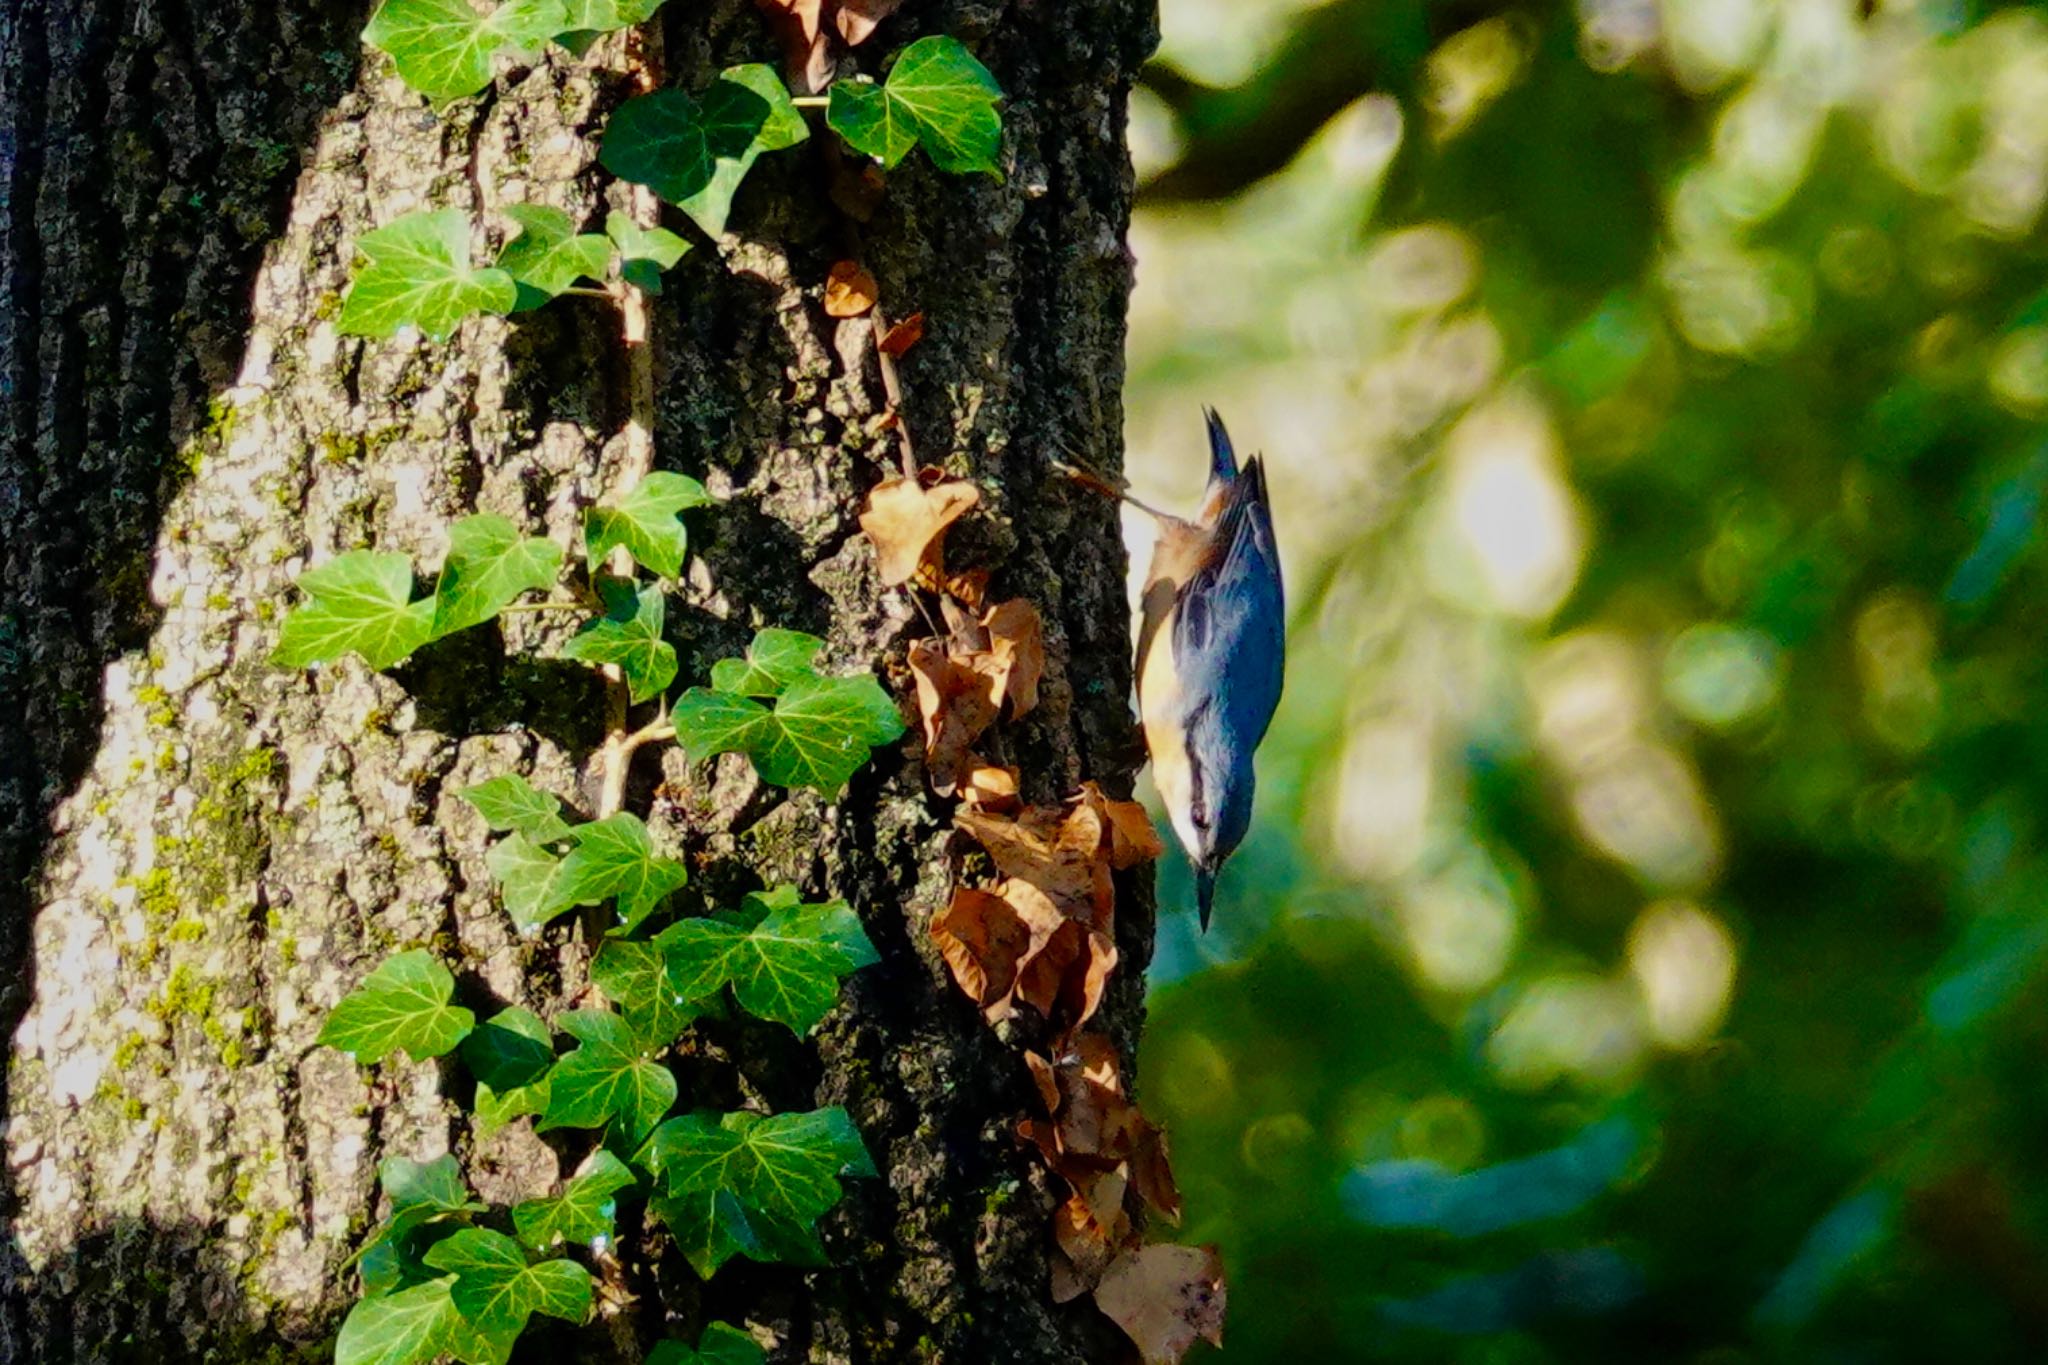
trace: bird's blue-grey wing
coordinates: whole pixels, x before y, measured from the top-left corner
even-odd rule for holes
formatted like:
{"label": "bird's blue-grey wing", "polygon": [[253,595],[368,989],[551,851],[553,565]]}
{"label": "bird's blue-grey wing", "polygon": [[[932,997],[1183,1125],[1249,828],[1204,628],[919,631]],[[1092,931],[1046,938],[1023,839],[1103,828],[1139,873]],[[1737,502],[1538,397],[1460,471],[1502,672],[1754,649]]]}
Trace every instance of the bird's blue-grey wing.
{"label": "bird's blue-grey wing", "polygon": [[1230,499],[1217,523],[1218,552],[1193,575],[1181,591],[1173,624],[1174,660],[1182,694],[1192,707],[1213,706],[1232,742],[1247,753],[1263,738],[1282,692],[1284,649],[1284,594],[1262,466],[1257,458],[1248,461],[1230,491]]}

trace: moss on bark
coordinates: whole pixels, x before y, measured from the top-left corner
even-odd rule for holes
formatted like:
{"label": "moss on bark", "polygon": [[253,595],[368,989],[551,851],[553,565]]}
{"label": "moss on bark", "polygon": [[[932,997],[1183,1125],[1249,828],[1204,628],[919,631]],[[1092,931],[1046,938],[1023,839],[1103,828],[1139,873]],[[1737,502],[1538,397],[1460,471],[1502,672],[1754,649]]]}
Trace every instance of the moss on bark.
{"label": "moss on bark", "polygon": [[[313,1043],[322,1013],[392,946],[427,941],[448,953],[472,999],[556,1009],[581,989],[586,952],[572,931],[522,941],[489,896],[485,831],[454,791],[515,769],[571,799],[603,711],[588,674],[547,658],[565,626],[530,615],[446,641],[387,676],[349,664],[298,675],[266,664],[291,581],[309,557],[367,544],[435,559],[454,515],[492,509],[566,542],[613,472],[622,407],[614,319],[594,300],[467,326],[451,344],[355,342],[333,331],[354,239],[408,208],[544,201],[597,217],[610,194],[588,134],[624,93],[622,78],[557,52],[436,115],[356,46],[364,4],[179,6],[24,0],[0,18],[0,638],[0,870],[10,891],[0,945],[16,972],[6,1099],[10,1237],[0,1252],[0,1359],[287,1359],[317,1353],[347,1302],[340,1264],[371,1218],[377,1160],[454,1150],[496,1199],[534,1191],[570,1152],[516,1128],[479,1142],[446,1067],[392,1062],[366,1072]],[[653,1237],[628,1266],[638,1341],[717,1316],[765,1328],[781,1361],[1111,1359],[1114,1334],[1086,1307],[1049,1304],[1043,1259],[1051,1193],[1009,1132],[1030,1091],[1018,1061],[949,986],[924,927],[946,896],[949,824],[908,747],[880,754],[839,803],[761,790],[734,760],[693,771],[673,751],[639,765],[630,802],[698,866],[699,898],[784,879],[852,902],[884,955],[811,1041],[736,1019],[703,1028],[682,1075],[692,1102],[852,1109],[883,1169],[826,1221],[831,1271],[736,1264],[705,1287]],[[1122,143],[1125,91],[1153,36],[1148,5],[936,3],[912,7],[860,61],[932,30],[970,40],[1009,90],[1006,180],[899,171],[864,253],[894,308],[926,312],[928,335],[906,365],[907,415],[925,456],[983,484],[988,513],[956,537],[956,558],[997,568],[996,590],[1041,604],[1054,666],[1040,711],[1001,741],[1042,798],[1092,776],[1119,788],[1133,771],[1122,559],[1113,507],[1063,486],[1047,463],[1064,450],[1116,466],[1130,177]],[[693,584],[671,627],[690,678],[766,623],[816,630],[840,664],[880,667],[903,694],[902,643],[922,625],[905,596],[881,590],[854,516],[890,456],[857,328],[818,308],[820,282],[848,244],[812,151],[770,160],[741,193],[730,237],[686,257],[656,315],[659,465],[704,477],[725,504],[699,516]],[[749,3],[664,11],[673,80],[696,86],[725,63],[775,56]],[[1126,969],[1106,1016],[1120,1038],[1134,1036],[1151,933],[1148,888],[1131,886],[1119,924]],[[550,1339],[574,1359],[613,1359],[622,1336],[595,1328]]]}

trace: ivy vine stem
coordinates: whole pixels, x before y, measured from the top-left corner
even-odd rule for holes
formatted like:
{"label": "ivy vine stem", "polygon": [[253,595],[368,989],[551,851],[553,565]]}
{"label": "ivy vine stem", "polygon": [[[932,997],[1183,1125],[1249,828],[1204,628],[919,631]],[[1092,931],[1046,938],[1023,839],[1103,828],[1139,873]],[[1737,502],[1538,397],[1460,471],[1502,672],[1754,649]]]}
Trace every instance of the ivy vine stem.
{"label": "ivy vine stem", "polygon": [[[618,287],[628,395],[628,412],[616,489],[623,496],[652,471],[654,455],[654,376],[647,297],[640,287],[622,279]],[[620,812],[631,755],[637,744],[628,743],[627,716],[630,697],[624,674],[616,665],[607,665],[607,737],[600,756],[599,820]],[[655,89],[661,81],[662,54],[660,25],[625,30],[623,37],[625,67],[642,93]],[[659,202],[652,188],[633,183],[627,189],[627,210],[636,225],[649,230],[659,226]],[[611,570],[624,576],[633,573],[632,556],[620,546],[610,555]]]}
{"label": "ivy vine stem", "polygon": [[830,102],[829,95],[795,95],[790,98],[790,102],[794,107],[802,109],[823,109],[828,107]]}

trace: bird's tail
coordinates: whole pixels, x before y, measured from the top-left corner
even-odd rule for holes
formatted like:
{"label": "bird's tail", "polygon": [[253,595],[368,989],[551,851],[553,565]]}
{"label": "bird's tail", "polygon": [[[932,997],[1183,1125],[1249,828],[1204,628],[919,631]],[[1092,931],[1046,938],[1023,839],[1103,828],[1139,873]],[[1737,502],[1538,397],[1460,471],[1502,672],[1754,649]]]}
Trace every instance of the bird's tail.
{"label": "bird's tail", "polygon": [[1217,873],[1214,869],[1198,866],[1194,870],[1200,925],[1205,934],[1211,921]]}
{"label": "bird's tail", "polygon": [[1232,441],[1218,413],[1212,408],[1204,408],[1212,454],[1212,479],[1226,484],[1236,478],[1238,468]]}

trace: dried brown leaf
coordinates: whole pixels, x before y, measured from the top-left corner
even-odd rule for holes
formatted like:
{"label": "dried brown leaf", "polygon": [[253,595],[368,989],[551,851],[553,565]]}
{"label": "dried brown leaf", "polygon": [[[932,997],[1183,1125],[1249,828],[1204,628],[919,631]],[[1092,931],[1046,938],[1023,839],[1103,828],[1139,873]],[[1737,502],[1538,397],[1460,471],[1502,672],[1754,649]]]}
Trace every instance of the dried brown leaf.
{"label": "dried brown leaf", "polygon": [[1084,1278],[1064,1254],[1056,1249],[1050,1254],[1050,1295],[1054,1303],[1061,1304],[1071,1301],[1091,1291],[1093,1284]]}
{"label": "dried brown leaf", "polygon": [[922,339],[924,332],[924,315],[921,310],[891,325],[878,340],[878,349],[893,357],[901,357]]}
{"label": "dried brown leaf", "polygon": [[872,274],[854,260],[840,260],[830,268],[824,290],[824,307],[827,314],[836,318],[850,318],[864,315],[873,308],[879,296],[878,286]]}
{"label": "dried brown leaf", "polygon": [[1107,930],[1114,905],[1103,817],[1085,800],[1064,806],[1027,806],[1014,818],[991,812],[967,809],[956,812],[955,824],[980,842],[1005,876],[1038,887],[1068,914],[1096,926]]}
{"label": "dried brown leaf", "polygon": [[1024,599],[1014,599],[991,608],[982,619],[998,669],[996,676],[996,701],[1009,703],[1012,719],[1021,718],[1037,705],[1039,684],[1044,670],[1043,626],[1037,609]]}
{"label": "dried brown leaf", "polygon": [[945,593],[969,607],[978,609],[983,602],[991,575],[987,569],[976,568],[948,576],[941,586]]}
{"label": "dried brown leaf", "polygon": [[1177,1365],[1198,1338],[1220,1346],[1227,1296],[1220,1259],[1214,1247],[1192,1247],[1163,1244],[1143,1247],[1119,1256],[1107,1270],[1095,1292],[1096,1304],[1133,1340],[1147,1365]]}
{"label": "dried brown leaf", "polygon": [[786,69],[799,94],[812,94],[822,90],[831,80],[837,67],[831,34],[824,22],[825,0],[756,0],[757,7],[767,15],[784,50]]}
{"label": "dried brown leaf", "polygon": [[969,756],[966,766],[967,771],[960,788],[960,795],[973,807],[998,813],[1013,812],[1019,808],[1019,773],[1015,767],[996,765]]}
{"label": "dried brown leaf", "polygon": [[966,887],[957,887],[946,909],[933,918],[929,929],[957,984],[977,1005],[988,1008],[1006,999],[1014,985],[1019,962],[1031,948],[1032,932],[1007,901],[991,893]]}
{"label": "dried brown leaf", "polygon": [[1165,1132],[1147,1121],[1129,1159],[1131,1189],[1152,1209],[1178,1225],[1182,1215],[1182,1201],[1171,1169]]}
{"label": "dried brown leaf", "polygon": [[1047,1058],[1038,1053],[1027,1050],[1024,1054],[1024,1059],[1038,1089],[1048,1114],[1055,1112],[1060,1104],[1060,1092],[1052,1064]]}
{"label": "dried brown leaf", "polygon": [[858,46],[870,36],[875,28],[902,4],[904,0],[839,0],[835,19],[840,33],[849,47]]}
{"label": "dried brown leaf", "polygon": [[1120,800],[1107,796],[1096,782],[1083,783],[1082,797],[1101,814],[1108,825],[1111,837],[1110,863],[1114,869],[1123,870],[1143,862],[1157,859],[1164,854],[1164,843],[1143,806],[1136,802]]}
{"label": "dried brown leaf", "polygon": [[945,529],[979,502],[979,491],[970,481],[942,479],[931,486],[901,478],[891,478],[873,489],[859,520],[863,530],[877,549],[879,574],[885,585],[894,586],[910,581],[925,566],[942,575],[942,540]]}
{"label": "dried brown leaf", "polygon": [[914,679],[926,746],[926,765],[935,790],[951,795],[969,767],[971,746],[997,717],[993,660],[982,654],[963,656],[948,654],[941,642],[929,638],[913,642],[907,659]]}
{"label": "dried brown leaf", "polygon": [[1099,930],[1089,930],[1078,970],[1070,970],[1061,992],[1059,1017],[1063,1020],[1062,1039],[1069,1038],[1087,1023],[1099,1010],[1108,982],[1119,960],[1119,955],[1112,938]]}
{"label": "dried brown leaf", "polygon": [[1078,921],[1063,919],[1040,950],[1032,955],[1021,967],[1015,985],[1016,997],[1049,1019],[1053,1016],[1069,974],[1083,964],[1087,941],[1087,928]]}
{"label": "dried brown leaf", "polygon": [[1093,1288],[1131,1237],[1132,1227],[1123,1205],[1128,1182],[1123,1175],[1113,1171],[1088,1174],[1054,1214],[1054,1235],[1059,1254],[1065,1257],[1081,1283]]}

